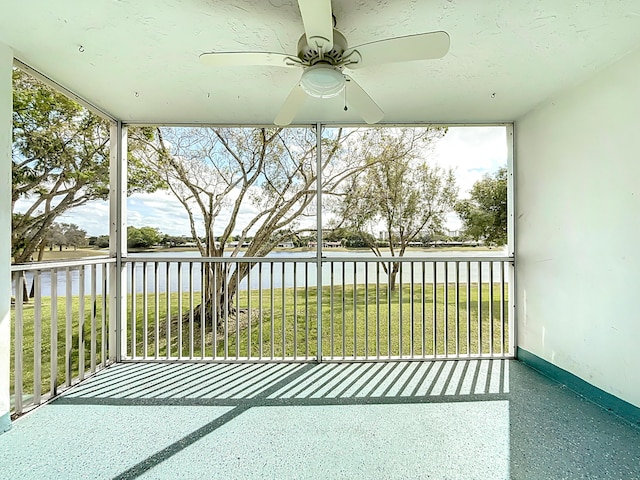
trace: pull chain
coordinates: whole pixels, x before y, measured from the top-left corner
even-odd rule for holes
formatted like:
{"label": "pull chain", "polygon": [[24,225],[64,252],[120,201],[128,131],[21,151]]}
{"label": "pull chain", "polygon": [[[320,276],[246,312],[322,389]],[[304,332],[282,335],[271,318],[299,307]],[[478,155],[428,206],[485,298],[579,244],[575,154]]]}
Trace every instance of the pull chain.
{"label": "pull chain", "polygon": [[347,103],[347,88],[346,88],[348,80],[346,80],[344,90],[344,110],[345,112],[348,110]]}

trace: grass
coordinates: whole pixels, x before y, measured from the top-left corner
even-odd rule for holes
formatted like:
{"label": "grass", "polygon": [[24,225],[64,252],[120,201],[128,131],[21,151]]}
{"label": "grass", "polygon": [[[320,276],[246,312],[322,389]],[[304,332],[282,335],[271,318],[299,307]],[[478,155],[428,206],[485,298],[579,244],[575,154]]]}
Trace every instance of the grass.
{"label": "grass", "polygon": [[[34,392],[34,374],[37,370],[35,352],[40,342],[41,392],[51,391],[51,366],[52,338],[55,338],[55,367],[56,371],[55,386],[63,386],[66,382],[66,371],[74,378],[79,376],[82,364],[86,373],[90,372],[92,365],[92,351],[95,352],[95,363],[99,364],[103,359],[103,344],[106,350],[106,342],[103,338],[103,317],[102,297],[97,295],[94,308],[90,296],[84,297],[84,322],[81,329],[80,321],[82,317],[81,312],[80,298],[76,296],[70,299],[72,316],[68,319],[72,329],[67,330],[66,306],[67,308],[67,298],[58,296],[56,304],[55,336],[52,336],[52,303],[49,297],[42,298],[40,326],[36,325],[34,299],[23,305],[23,341],[22,345],[23,359],[23,392]],[[15,309],[12,308],[11,353],[11,395],[14,390],[15,353]],[[92,329],[96,332],[95,343],[90,342]],[[65,369],[67,358],[66,351],[69,352],[69,368]],[[41,341],[38,343],[36,332],[39,328]],[[95,307],[95,327],[93,324],[92,313]]]}
{"label": "grass", "polygon": [[[474,354],[507,351],[508,330],[500,322],[501,301],[498,283],[493,288],[493,302],[489,301],[490,285],[484,284],[481,291],[482,317],[478,323],[478,287],[473,283],[468,293],[465,283],[460,285],[457,299],[455,283],[446,287],[446,305],[444,283],[435,287],[435,312],[433,285],[407,285],[390,293],[383,284],[377,293],[375,285],[356,285],[354,305],[354,286],[350,285],[322,288],[323,356],[336,358],[371,357],[422,356],[453,354],[457,352]],[[135,355],[166,358],[168,344],[170,357],[210,357],[214,355],[220,358],[251,357],[258,358],[312,358],[317,356],[317,288],[296,288],[262,290],[262,301],[257,290],[242,291],[234,303],[241,315],[226,316],[227,334],[221,328],[215,331],[208,311],[203,321],[189,322],[189,305],[200,304],[200,296],[197,292],[191,301],[186,293],[182,295],[182,310],[178,310],[178,293],[147,295],[146,323],[144,319],[144,299],[142,295],[128,296],[127,328],[129,333],[127,355],[132,354],[132,306],[135,298]],[[76,378],[83,364],[86,372],[90,372],[93,351],[98,364],[108,339],[103,339],[102,312],[102,298],[98,295],[94,305],[88,295],[84,300],[84,316],[81,312],[80,299],[76,296],[71,299],[71,329],[67,331],[66,297],[57,297],[57,347],[56,351],[57,385],[64,385],[66,371]],[[37,347],[34,304],[25,304],[23,315],[23,392],[34,392],[34,352]],[[43,298],[41,320],[41,383],[43,392],[49,391],[51,366],[51,298]],[[65,370],[65,353],[69,349],[69,368]],[[91,342],[91,331],[95,331],[95,343]],[[491,302],[493,309],[493,321],[489,313]],[[177,342],[181,336],[181,350]],[[12,364],[12,389],[14,368]]]}

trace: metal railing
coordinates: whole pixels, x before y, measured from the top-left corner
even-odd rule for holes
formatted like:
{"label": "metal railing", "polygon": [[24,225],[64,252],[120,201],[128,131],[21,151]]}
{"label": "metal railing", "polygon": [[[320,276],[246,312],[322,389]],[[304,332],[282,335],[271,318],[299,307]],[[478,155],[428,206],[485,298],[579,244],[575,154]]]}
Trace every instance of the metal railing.
{"label": "metal railing", "polygon": [[511,309],[508,303],[508,287],[513,261],[512,257],[379,257],[323,257],[321,311],[319,316],[316,258],[275,256],[263,258],[169,258],[133,257],[126,259],[128,283],[128,314],[122,324],[126,331],[126,345],[121,349],[126,360],[279,361],[327,360],[332,361],[455,358],[498,358],[512,356],[514,347]]}
{"label": "metal railing", "polygon": [[11,266],[13,280],[12,339],[11,398],[14,413],[19,414],[31,407],[43,403],[106,365],[108,360],[108,344],[107,325],[109,264],[116,264],[114,259],[101,258],[59,262],[48,262]]}
{"label": "metal railing", "polygon": [[[119,331],[111,338],[120,343],[121,361],[211,361],[222,362],[387,361],[397,359],[505,358],[514,355],[513,305],[509,301],[509,281],[514,273],[512,257],[323,257],[322,272],[318,276],[316,258],[275,256],[263,258],[217,258],[131,257],[123,259],[125,304],[111,298],[115,305],[123,305]],[[114,314],[109,320],[110,286],[116,267],[115,259],[103,258],[12,266],[14,306],[12,324],[12,403],[16,415],[44,402],[108,364],[115,348],[110,349],[108,324],[117,325]],[[323,279],[320,291],[317,284],[318,278]]]}

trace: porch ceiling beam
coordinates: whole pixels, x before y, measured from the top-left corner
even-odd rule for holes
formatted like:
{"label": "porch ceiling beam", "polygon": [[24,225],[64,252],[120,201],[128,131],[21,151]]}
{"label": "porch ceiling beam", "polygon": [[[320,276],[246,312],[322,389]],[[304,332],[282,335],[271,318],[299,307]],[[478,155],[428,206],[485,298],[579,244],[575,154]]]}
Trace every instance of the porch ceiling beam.
{"label": "porch ceiling beam", "polygon": [[15,66],[59,92],[67,96],[103,119],[114,122],[118,120],[116,116],[111,114],[103,109],[99,107],[47,76],[18,59],[14,58],[13,61],[14,66]]}

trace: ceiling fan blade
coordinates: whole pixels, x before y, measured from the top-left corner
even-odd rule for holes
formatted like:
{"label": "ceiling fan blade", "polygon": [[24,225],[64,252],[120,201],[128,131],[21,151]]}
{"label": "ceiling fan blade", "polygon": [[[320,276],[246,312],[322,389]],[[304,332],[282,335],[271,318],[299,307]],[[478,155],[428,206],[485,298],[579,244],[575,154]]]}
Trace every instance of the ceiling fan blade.
{"label": "ceiling fan blade", "polygon": [[[393,38],[369,43],[348,49],[342,56],[346,57],[354,51],[358,52],[361,57],[360,61],[346,65],[350,70],[379,64],[440,58],[447,54],[450,44],[450,37],[446,32],[442,31],[433,32]],[[356,60],[358,55],[353,55]]]}
{"label": "ceiling fan blade", "polygon": [[298,0],[299,7],[302,17],[306,37],[307,41],[310,46],[315,46],[324,52],[330,51],[333,45],[333,18],[331,4],[331,0]]}
{"label": "ceiling fan blade", "polygon": [[375,102],[362,88],[358,83],[349,76],[345,75],[346,83],[346,101],[348,105],[353,107],[368,124],[374,124],[382,120],[384,113]]}
{"label": "ceiling fan blade", "polygon": [[281,126],[285,126],[291,124],[300,107],[301,107],[304,102],[306,95],[300,84],[296,84],[284,102],[279,113],[274,120],[274,124]]}
{"label": "ceiling fan blade", "polygon": [[280,53],[264,52],[208,52],[200,55],[200,61],[204,64],[214,66],[274,66],[289,67],[298,65],[292,57],[288,55]]}

